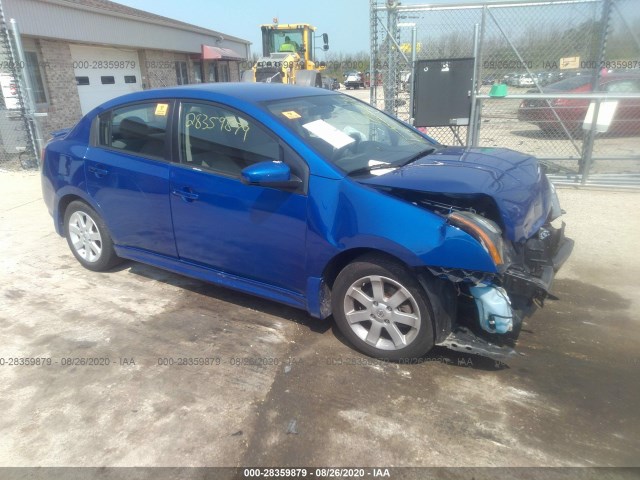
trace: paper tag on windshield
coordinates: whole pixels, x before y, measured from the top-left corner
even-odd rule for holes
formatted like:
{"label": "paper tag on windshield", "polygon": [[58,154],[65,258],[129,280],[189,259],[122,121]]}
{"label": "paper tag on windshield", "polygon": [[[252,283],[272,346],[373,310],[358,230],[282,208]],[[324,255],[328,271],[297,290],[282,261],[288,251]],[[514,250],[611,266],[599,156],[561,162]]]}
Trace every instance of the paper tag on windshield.
{"label": "paper tag on windshield", "polygon": [[294,111],[283,111],[282,114],[283,115],[289,119],[296,119],[301,118],[301,115]]}
{"label": "paper tag on windshield", "polygon": [[324,121],[325,120],[317,120],[303,125],[303,127],[323,140],[335,148],[338,149],[355,142],[355,139]]}

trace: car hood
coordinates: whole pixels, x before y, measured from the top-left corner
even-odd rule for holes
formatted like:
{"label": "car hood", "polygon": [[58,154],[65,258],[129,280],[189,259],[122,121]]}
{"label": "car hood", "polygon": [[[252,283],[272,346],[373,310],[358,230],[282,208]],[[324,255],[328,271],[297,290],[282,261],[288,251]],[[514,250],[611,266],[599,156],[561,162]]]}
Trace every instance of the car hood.
{"label": "car hood", "polygon": [[374,170],[366,176],[356,178],[360,182],[371,186],[420,192],[457,195],[485,195],[491,197],[496,204],[505,233],[510,240],[518,242],[531,237],[547,220],[551,206],[551,188],[535,157],[503,148],[479,148],[467,149],[460,147],[445,147],[408,165],[391,170]]}

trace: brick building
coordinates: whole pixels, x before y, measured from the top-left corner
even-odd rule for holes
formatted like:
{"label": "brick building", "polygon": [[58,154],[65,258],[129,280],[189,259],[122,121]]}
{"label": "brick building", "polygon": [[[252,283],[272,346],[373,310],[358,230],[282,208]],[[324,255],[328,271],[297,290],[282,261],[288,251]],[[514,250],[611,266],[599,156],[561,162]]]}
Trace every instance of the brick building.
{"label": "brick building", "polygon": [[43,130],[48,131],[73,125],[82,115],[109,98],[138,90],[189,83],[239,81],[241,64],[250,57],[250,42],[236,37],[167,18],[105,0],[0,0],[6,21],[15,19],[19,28],[25,56],[26,66],[38,112],[48,113],[42,122]]}

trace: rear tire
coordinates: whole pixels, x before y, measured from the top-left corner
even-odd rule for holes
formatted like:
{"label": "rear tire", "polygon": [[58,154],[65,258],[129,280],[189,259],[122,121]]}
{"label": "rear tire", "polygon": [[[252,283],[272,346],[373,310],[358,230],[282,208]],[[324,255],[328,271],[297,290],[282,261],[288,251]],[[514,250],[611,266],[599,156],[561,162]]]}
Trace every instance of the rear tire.
{"label": "rear tire", "polygon": [[93,271],[107,271],[122,261],[116,254],[111,237],[105,224],[96,211],[84,202],[76,200],[70,203],[65,212],[64,225],[67,242],[76,259],[86,268]]}
{"label": "rear tire", "polygon": [[395,261],[379,256],[365,255],[345,267],[335,280],[332,293],[332,309],[334,318],[339,329],[355,348],[366,354],[377,358],[396,361],[419,357],[427,353],[434,346],[433,317],[432,308],[425,292],[418,281],[410,271]]}

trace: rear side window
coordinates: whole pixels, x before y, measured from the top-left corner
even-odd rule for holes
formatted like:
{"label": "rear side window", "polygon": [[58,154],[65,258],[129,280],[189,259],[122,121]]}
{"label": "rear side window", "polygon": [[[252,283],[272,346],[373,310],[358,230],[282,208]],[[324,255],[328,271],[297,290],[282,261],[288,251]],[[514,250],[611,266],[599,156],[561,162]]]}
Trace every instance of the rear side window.
{"label": "rear side window", "polygon": [[138,155],[156,158],[166,158],[166,135],[167,123],[170,113],[170,106],[168,102],[153,102],[151,103],[136,104],[113,110],[100,116],[98,142],[100,146],[111,148]]}

